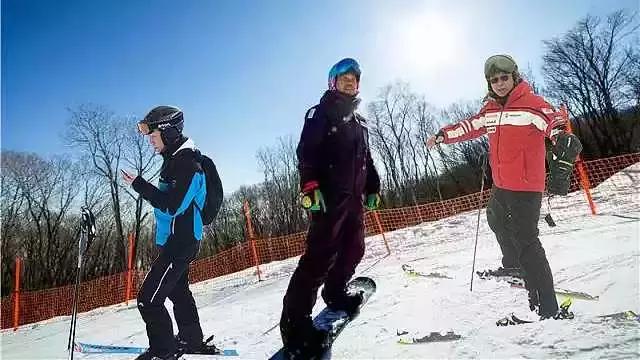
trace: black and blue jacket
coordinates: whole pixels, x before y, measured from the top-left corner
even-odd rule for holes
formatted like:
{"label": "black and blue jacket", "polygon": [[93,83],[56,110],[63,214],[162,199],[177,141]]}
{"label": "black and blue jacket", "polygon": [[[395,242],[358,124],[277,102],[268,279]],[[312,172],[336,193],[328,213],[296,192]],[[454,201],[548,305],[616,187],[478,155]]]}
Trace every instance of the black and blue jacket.
{"label": "black and blue jacket", "polygon": [[156,222],[156,244],[163,246],[169,241],[183,243],[190,243],[201,240],[203,235],[203,224],[200,211],[204,205],[206,194],[206,183],[204,173],[199,163],[195,145],[191,139],[183,138],[172,147],[166,148],[162,155],[164,159],[161,170],[158,187],[151,184],[139,176],[134,181],[131,187],[154,207],[154,211]]}

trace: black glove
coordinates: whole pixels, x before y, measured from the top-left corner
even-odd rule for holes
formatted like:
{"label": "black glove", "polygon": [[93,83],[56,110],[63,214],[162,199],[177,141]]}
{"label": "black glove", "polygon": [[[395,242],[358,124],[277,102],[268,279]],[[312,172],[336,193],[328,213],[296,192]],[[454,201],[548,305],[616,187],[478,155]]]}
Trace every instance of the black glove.
{"label": "black glove", "polygon": [[573,134],[561,133],[557,135],[556,142],[551,152],[549,162],[550,174],[547,189],[550,194],[559,195],[567,195],[569,189],[573,167],[578,155],[582,150],[582,145],[577,137]]}

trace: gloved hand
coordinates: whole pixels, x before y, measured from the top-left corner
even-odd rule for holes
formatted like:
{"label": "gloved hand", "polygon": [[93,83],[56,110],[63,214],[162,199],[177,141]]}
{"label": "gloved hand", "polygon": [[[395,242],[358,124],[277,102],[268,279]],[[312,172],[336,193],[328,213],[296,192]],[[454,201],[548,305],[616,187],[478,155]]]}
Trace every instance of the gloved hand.
{"label": "gloved hand", "polygon": [[365,207],[369,210],[375,210],[379,208],[381,201],[381,199],[378,193],[373,193],[375,194],[368,194],[366,200]]}
{"label": "gloved hand", "polygon": [[570,184],[573,167],[578,155],[582,149],[582,145],[577,137],[573,134],[561,133],[556,136],[556,142],[550,154],[549,165],[550,174],[547,186],[548,193],[556,195],[567,195]]}
{"label": "gloved hand", "polygon": [[429,138],[426,143],[427,148],[429,149],[438,144],[442,143],[444,140],[444,134],[442,130],[439,131],[439,132]]}
{"label": "gloved hand", "polygon": [[301,206],[305,209],[315,212],[319,211],[326,212],[326,207],[322,193],[319,187],[319,183],[316,181],[309,181],[302,186],[302,190],[300,196],[300,200]]}

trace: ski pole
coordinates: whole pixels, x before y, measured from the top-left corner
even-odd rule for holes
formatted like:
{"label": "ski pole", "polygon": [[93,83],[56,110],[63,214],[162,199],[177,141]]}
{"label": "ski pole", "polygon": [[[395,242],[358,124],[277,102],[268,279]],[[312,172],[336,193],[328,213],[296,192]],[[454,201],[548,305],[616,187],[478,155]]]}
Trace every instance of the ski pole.
{"label": "ski pole", "polygon": [[480,216],[482,205],[481,207],[482,196],[484,189],[484,181],[486,166],[486,154],[482,154],[482,162],[481,169],[482,167],[481,183],[481,187],[479,195],[479,200],[477,218],[477,222],[475,239],[473,260],[472,265],[471,279],[470,286],[470,290],[472,293],[473,285],[473,281],[475,269],[476,254],[479,232],[479,228]]}
{"label": "ski pole", "polygon": [[79,246],[78,261],[75,286],[74,296],[72,310],[71,324],[68,344],[69,358],[71,360],[73,360],[76,328],[77,318],[77,311],[78,305],[80,280],[82,267],[82,257],[83,253],[82,249],[85,235],[85,232],[83,228],[80,235]]}
{"label": "ski pole", "polygon": [[83,257],[92,241],[96,237],[95,218],[90,209],[86,207],[82,207],[81,226],[78,247],[78,260],[76,278],[74,295],[72,309],[71,325],[68,343],[69,359],[73,360],[77,322],[80,282],[82,274]]}

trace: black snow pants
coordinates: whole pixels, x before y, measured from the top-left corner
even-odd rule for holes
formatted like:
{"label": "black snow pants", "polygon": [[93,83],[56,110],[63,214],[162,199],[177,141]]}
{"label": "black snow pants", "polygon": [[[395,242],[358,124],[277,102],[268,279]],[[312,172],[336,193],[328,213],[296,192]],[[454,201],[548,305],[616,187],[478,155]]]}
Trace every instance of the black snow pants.
{"label": "black snow pants", "polygon": [[173,310],[178,329],[178,336],[189,344],[202,344],[203,336],[195,301],[189,288],[188,277],[189,264],[197,255],[199,248],[199,241],[193,241],[179,246],[170,238],[147,274],[140,288],[137,299],[138,308],[146,325],[150,349],[157,353],[176,352],[176,346],[171,318],[164,304],[167,297],[173,302]]}
{"label": "black snow pants", "polygon": [[308,233],[305,253],[301,257],[297,267],[292,276],[283,301],[283,311],[282,318],[292,323],[296,323],[310,316],[317,299],[317,290],[324,283],[323,296],[331,298],[340,296],[344,293],[346,285],[362,258],[365,250],[364,239],[363,207],[362,201],[359,197],[349,195],[336,202],[329,201],[326,213],[313,213]]}
{"label": "black snow pants", "polygon": [[[538,238],[538,224],[543,193],[535,192],[512,191],[493,187],[487,210],[487,218],[489,226],[495,234],[503,253],[503,267],[520,267],[524,274],[526,286],[534,305],[539,305],[539,315],[552,315],[557,312],[558,306],[554,290],[553,276],[543,247]],[[538,300],[540,304],[535,304]]]}

